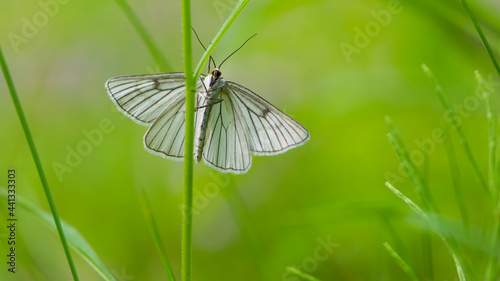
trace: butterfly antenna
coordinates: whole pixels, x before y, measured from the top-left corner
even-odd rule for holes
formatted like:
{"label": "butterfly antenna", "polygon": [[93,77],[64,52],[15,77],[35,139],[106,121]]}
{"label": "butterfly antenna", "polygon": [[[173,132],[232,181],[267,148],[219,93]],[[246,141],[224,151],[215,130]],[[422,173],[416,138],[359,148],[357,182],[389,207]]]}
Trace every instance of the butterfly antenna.
{"label": "butterfly antenna", "polygon": [[228,59],[238,51],[251,39],[255,36],[257,35],[257,33],[253,35],[249,38],[237,49],[227,57],[222,62],[219,66],[218,68],[220,69],[220,68],[224,62]]}
{"label": "butterfly antenna", "polygon": [[[199,37],[194,28],[193,26],[192,29],[198,41],[206,52],[206,49],[204,45],[201,41]],[[210,63],[212,62],[214,65],[215,68],[216,64],[213,58],[211,57],[213,56],[208,57],[210,58],[208,66],[208,73],[210,73]]]}

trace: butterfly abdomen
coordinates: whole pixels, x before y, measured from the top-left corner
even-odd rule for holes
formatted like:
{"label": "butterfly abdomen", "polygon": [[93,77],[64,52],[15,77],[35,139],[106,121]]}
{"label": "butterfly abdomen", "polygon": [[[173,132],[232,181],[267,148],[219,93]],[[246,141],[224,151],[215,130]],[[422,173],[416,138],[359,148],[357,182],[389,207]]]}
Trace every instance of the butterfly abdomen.
{"label": "butterfly abdomen", "polygon": [[210,104],[210,100],[208,100],[208,104],[205,108],[199,109],[203,115],[203,118],[200,130],[200,133],[196,142],[195,151],[196,161],[198,162],[201,160],[205,143],[206,135],[208,120],[212,107]]}
{"label": "butterfly abdomen", "polygon": [[[199,130],[199,134],[196,135],[195,148],[195,154],[196,162],[200,162],[202,157],[206,139],[207,128],[210,114],[212,110],[212,106],[215,101],[215,97],[219,89],[218,88],[217,78],[211,75],[206,78],[204,82],[206,91],[206,98],[202,98],[202,102],[198,105],[198,114],[201,114],[202,116],[201,124],[197,123]],[[213,91],[214,87],[217,90]]]}

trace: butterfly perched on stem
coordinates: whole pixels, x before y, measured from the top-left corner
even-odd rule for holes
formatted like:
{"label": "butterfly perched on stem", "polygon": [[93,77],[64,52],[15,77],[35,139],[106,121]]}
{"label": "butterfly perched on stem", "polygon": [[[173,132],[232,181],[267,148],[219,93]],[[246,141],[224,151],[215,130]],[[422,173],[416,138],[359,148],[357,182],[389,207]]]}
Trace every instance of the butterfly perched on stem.
{"label": "butterfly perched on stem", "polygon": [[[309,139],[309,132],[302,125],[250,90],[234,82],[226,81],[221,77],[220,65],[206,76],[202,75],[197,85],[195,119],[195,138],[194,157],[198,163],[202,158],[206,164],[219,171],[240,174],[246,173],[251,165],[251,155],[277,155],[303,144]],[[152,153],[172,160],[182,160],[184,156],[185,124],[185,103],[186,93],[184,73],[165,73],[161,74],[123,76],[112,78],[106,82],[105,86],[111,98],[122,112],[138,123],[150,127],[144,137],[145,149]]]}

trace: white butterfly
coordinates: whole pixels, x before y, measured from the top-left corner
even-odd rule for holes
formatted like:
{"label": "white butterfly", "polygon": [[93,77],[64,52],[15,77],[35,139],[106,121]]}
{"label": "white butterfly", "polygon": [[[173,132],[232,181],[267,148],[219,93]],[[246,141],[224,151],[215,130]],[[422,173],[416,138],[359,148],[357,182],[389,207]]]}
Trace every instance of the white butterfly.
{"label": "white butterfly", "polygon": [[[207,76],[202,75],[197,85],[195,120],[195,140],[194,157],[198,163],[202,157],[206,164],[221,172],[240,174],[246,173],[251,165],[251,155],[277,155],[305,143],[309,138],[309,132],[299,123],[250,90],[236,83],[223,80],[220,71],[216,68]],[[105,86],[111,98],[120,110],[136,122],[150,127],[144,137],[145,149],[152,153],[172,160],[182,160],[184,156],[185,122],[185,102],[186,94],[184,73],[166,73],[164,74],[121,76],[108,80]]]}

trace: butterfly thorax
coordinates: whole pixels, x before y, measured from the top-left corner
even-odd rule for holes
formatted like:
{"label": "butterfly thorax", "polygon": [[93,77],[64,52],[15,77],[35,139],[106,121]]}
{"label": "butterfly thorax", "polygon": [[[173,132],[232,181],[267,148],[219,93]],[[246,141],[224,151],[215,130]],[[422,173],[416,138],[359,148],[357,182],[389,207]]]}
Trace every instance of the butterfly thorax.
{"label": "butterfly thorax", "polygon": [[196,161],[198,162],[201,160],[205,143],[206,136],[209,119],[210,114],[212,110],[212,106],[221,101],[217,99],[217,97],[220,91],[224,86],[226,82],[221,78],[221,73],[218,69],[214,69],[212,73],[205,78],[203,82],[204,86],[201,93],[198,93],[199,97],[198,96],[197,112],[195,138],[195,153]]}

